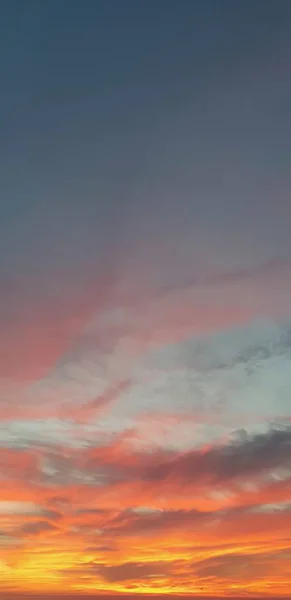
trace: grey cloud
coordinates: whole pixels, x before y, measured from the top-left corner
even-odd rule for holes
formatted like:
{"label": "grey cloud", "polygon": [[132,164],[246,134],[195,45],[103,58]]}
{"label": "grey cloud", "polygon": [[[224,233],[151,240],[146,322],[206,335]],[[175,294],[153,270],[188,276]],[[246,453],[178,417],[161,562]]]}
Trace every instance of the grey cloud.
{"label": "grey cloud", "polygon": [[48,510],[44,509],[42,513],[43,516],[50,520],[54,520],[53,521],[62,519],[62,514],[56,511],[52,510]]}
{"label": "grey cloud", "polygon": [[109,545],[105,544],[103,545],[90,546],[85,549],[86,554],[87,553],[101,553],[114,552],[116,549],[116,547],[112,545]]}
{"label": "grey cloud", "polygon": [[206,335],[193,336],[190,330],[188,339],[170,344],[151,352],[145,357],[142,374],[144,381],[136,382],[120,404],[120,415],[123,411],[136,416],[147,412],[174,413],[189,414],[199,419],[203,427],[203,443],[209,443],[209,432],[206,431],[207,424],[212,424],[213,429],[210,435],[218,437],[223,433],[228,433],[241,422],[244,427],[259,421],[285,418],[290,412],[289,408],[291,360],[291,333],[290,321],[276,322],[266,319],[258,319],[243,327],[236,327]]}
{"label": "grey cloud", "polygon": [[[198,539],[210,530],[212,536],[216,536],[217,541],[221,538],[221,534],[226,535],[228,540],[228,544],[214,547],[227,554],[228,550],[235,552],[236,548],[231,546],[231,540],[250,534],[254,535],[259,534],[269,529],[268,518],[261,519],[255,519],[251,508],[238,507],[226,510],[202,512],[203,511],[188,510],[158,511],[154,514],[143,516],[137,515],[130,511],[121,512],[112,522],[107,522],[104,531],[100,531],[100,536],[106,535],[106,539],[114,542],[120,539],[129,538],[143,539],[144,544],[147,538],[152,541],[155,537],[159,538],[161,534],[165,535],[170,534],[169,542],[174,531],[179,537],[179,531],[193,535],[193,541]],[[284,532],[290,515],[287,511],[283,521],[279,520],[274,525],[274,530]],[[195,556],[197,547],[192,549]],[[288,539],[285,546],[290,547]],[[270,512],[270,517],[274,513]]]}
{"label": "grey cloud", "polygon": [[[67,508],[70,503],[70,498],[64,495],[59,495],[57,496],[53,496],[48,499],[48,503],[51,507],[52,506],[60,508]],[[50,512],[54,512],[56,511],[52,511]]]}
{"label": "grey cloud", "polygon": [[146,469],[143,474],[143,480],[156,482],[168,479],[179,481],[197,482],[210,479],[214,483],[226,483],[230,480],[250,476],[255,476],[279,467],[285,467],[291,471],[291,426],[283,429],[271,429],[267,434],[259,434],[249,437],[242,431],[239,440],[227,446],[214,447],[206,452],[192,451],[182,454],[169,454],[168,458],[159,462],[155,465]]}
{"label": "grey cloud", "polygon": [[76,511],[76,515],[101,515],[106,514],[107,511],[104,509],[92,508],[88,508],[86,509],[79,509]]}
{"label": "grey cloud", "polygon": [[212,370],[224,368],[231,368],[237,364],[248,363],[253,360],[258,361],[264,361],[275,356],[287,355],[291,357],[291,326],[289,321],[279,324],[266,320],[257,320],[246,326],[199,337],[192,337],[179,343],[172,344],[150,353],[147,360],[149,365],[156,369],[173,369],[181,367],[187,367],[203,373]]}
{"label": "grey cloud", "polygon": [[0,530],[0,549],[4,547],[20,546],[21,542],[20,538],[16,537],[9,532],[9,533],[4,530]]}
{"label": "grey cloud", "polygon": [[112,583],[134,580],[144,580],[167,576],[171,571],[171,564],[160,561],[156,562],[144,563],[129,562],[118,565],[111,565],[113,566],[105,565],[99,566],[99,571],[101,575],[107,582]]}
{"label": "grey cloud", "polygon": [[127,562],[116,565],[107,565],[99,563],[96,561],[91,561],[71,569],[59,571],[59,573],[68,573],[90,578],[93,576],[98,576],[108,583],[115,583],[131,581],[131,580],[146,581],[157,578],[169,576],[173,571],[176,562],[155,561],[143,563],[144,562]]}
{"label": "grey cloud", "polygon": [[36,535],[43,532],[56,531],[57,529],[55,526],[50,523],[46,521],[38,521],[34,522],[28,523],[22,526],[21,529],[22,533],[29,534],[34,534]]}
{"label": "grey cloud", "polygon": [[265,560],[262,560],[258,554],[231,554],[223,556],[212,557],[192,566],[196,577],[203,579],[215,578],[224,579],[228,581],[236,581],[241,582],[244,577],[253,579],[259,579],[266,574],[266,564]]}
{"label": "grey cloud", "polygon": [[[200,485],[226,485],[232,481],[258,477],[279,469],[283,469],[291,474],[291,426],[277,426],[264,433],[249,435],[243,430],[237,431],[231,443],[213,446],[201,452],[199,448],[185,452],[162,450],[125,453],[118,437],[111,440],[110,452],[106,446],[86,449],[80,452],[64,452],[60,449],[43,453],[43,466],[34,476],[41,483],[51,483],[60,487],[69,483],[79,483],[97,487],[122,483],[138,482],[150,485],[166,482],[179,486],[186,483]],[[56,496],[48,501],[52,509],[40,514],[51,520],[59,519],[68,499]],[[77,514],[102,514],[104,509],[92,508],[80,508]],[[61,512],[53,509],[59,507]],[[116,444],[116,451],[112,450]]]}
{"label": "grey cloud", "polygon": [[211,557],[191,564],[191,566],[196,576],[203,579],[211,577],[215,578],[224,579],[228,581],[236,581],[241,582],[244,577],[249,578],[253,580],[258,579],[265,578],[266,574],[266,568],[271,570],[275,563],[284,560],[289,559],[291,555],[289,548],[279,550],[269,548],[261,549],[261,553],[237,553],[231,552],[224,555]]}
{"label": "grey cloud", "polygon": [[[258,277],[264,277],[276,274],[282,270],[290,270],[291,266],[290,256],[279,259],[272,259],[261,263],[244,268],[231,269],[222,271],[216,270],[209,274],[193,277],[183,282],[183,288],[201,285],[211,286],[216,284],[223,285],[255,280],[256,281]],[[164,286],[162,291],[165,293],[178,288],[177,284],[174,286]]]}
{"label": "grey cloud", "polygon": [[168,530],[194,526],[197,527],[212,519],[215,513],[210,512],[202,512],[194,510],[184,511],[185,510],[174,511],[154,511],[149,514],[141,516],[129,510],[120,513],[117,517],[106,524],[106,535],[112,535],[116,536],[120,533],[124,533],[129,536],[144,536],[151,535],[158,533],[162,530]]}
{"label": "grey cloud", "polygon": [[[233,441],[226,445],[213,446],[202,452],[198,449],[185,452],[161,450],[149,453],[141,452],[126,456],[121,448],[114,452],[106,452],[106,448],[96,448],[92,455],[84,453],[82,457],[82,469],[80,464],[75,465],[75,457],[65,458],[61,455],[55,454],[53,458],[54,474],[43,475],[43,479],[61,484],[72,481],[79,481],[94,486],[117,484],[121,482],[142,482],[153,485],[167,481],[179,485],[185,483],[215,485],[227,484],[233,480],[257,477],[271,472],[277,469],[284,469],[291,474],[291,426],[272,428],[267,432],[250,436],[244,430],[236,432]],[[78,514],[100,514],[104,509],[92,508],[94,509],[80,509]],[[114,447],[114,439],[111,446]]]}

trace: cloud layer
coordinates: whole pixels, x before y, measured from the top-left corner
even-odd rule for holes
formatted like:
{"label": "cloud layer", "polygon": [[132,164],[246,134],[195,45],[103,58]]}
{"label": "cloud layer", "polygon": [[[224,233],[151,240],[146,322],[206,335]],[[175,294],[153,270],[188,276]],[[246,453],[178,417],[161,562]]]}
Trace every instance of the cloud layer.
{"label": "cloud layer", "polygon": [[[0,506],[1,590],[38,591],[42,584],[49,591],[94,592],[168,592],[186,595],[189,591],[210,596],[222,594],[287,594],[291,580],[288,558],[291,539],[288,530],[291,512],[291,429],[289,396],[291,367],[290,322],[287,314],[272,314],[260,319],[251,314],[234,323],[232,316],[195,327],[194,320],[185,331],[183,303],[190,292],[194,315],[196,300],[202,293],[200,284],[168,291],[165,296],[166,306],[172,307],[166,319],[166,310],[160,312],[159,303],[165,300],[147,300],[147,313],[151,323],[160,324],[163,312],[164,325],[150,326],[151,336],[147,336],[131,305],[118,304],[110,315],[106,304],[43,378],[15,389],[7,402],[4,393],[1,407],[0,454],[1,497]],[[211,291],[235,285],[258,286],[258,274],[269,277],[269,269],[264,268],[253,277],[252,272],[234,275],[225,280],[220,274],[211,280]],[[213,293],[208,313],[219,304],[219,296]],[[203,292],[207,306],[208,283]],[[239,304],[240,290],[234,296]]]}

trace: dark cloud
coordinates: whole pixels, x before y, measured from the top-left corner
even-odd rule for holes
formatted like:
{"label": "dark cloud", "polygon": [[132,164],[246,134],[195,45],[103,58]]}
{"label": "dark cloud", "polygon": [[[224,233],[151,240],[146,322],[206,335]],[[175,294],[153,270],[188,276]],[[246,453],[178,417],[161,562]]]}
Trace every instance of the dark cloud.
{"label": "dark cloud", "polygon": [[42,533],[51,531],[55,531],[57,529],[55,526],[48,522],[44,521],[37,521],[35,522],[27,523],[21,527],[21,529],[22,533],[27,534],[31,534],[36,535]]}
{"label": "dark cloud", "polygon": [[106,514],[107,511],[103,509],[93,508],[88,508],[86,509],[80,509],[76,511],[76,515],[101,515]]}
{"label": "dark cloud", "polygon": [[252,506],[230,508],[226,510],[207,511],[189,510],[169,510],[153,511],[145,515],[142,515],[130,510],[122,511],[113,519],[107,522],[103,533],[107,538],[117,540],[124,537],[148,538],[159,537],[162,532],[172,535],[174,531],[179,536],[179,532],[197,534],[198,531],[207,533],[209,526],[215,538],[220,539],[222,534],[228,536],[228,543],[225,549],[229,547],[230,539],[253,532],[258,534],[267,529],[272,530],[272,525],[278,529],[284,527],[286,522],[290,517],[290,510],[280,511],[270,508],[269,512],[260,516],[253,513]]}
{"label": "dark cloud", "polygon": [[[48,499],[48,505],[56,507],[62,509],[66,509],[70,504],[70,499],[68,496],[64,495],[56,495],[58,496],[53,496]],[[54,512],[56,511],[52,511],[50,512]]]}
{"label": "dark cloud", "polygon": [[171,564],[160,561],[156,562],[144,563],[129,562],[118,565],[103,565],[99,567],[99,574],[109,583],[113,583],[136,580],[145,580],[168,576],[171,571]]}
{"label": "dark cloud", "polygon": [[[175,565],[177,561],[170,562],[166,561],[137,562],[131,561],[126,562],[116,565],[102,564],[95,561],[91,561],[79,567],[69,570],[69,572],[84,576],[92,575],[102,577],[102,579],[108,583],[118,583],[130,581],[146,581],[154,579],[167,577],[174,573]],[[68,571],[61,571],[67,573]]]}
{"label": "dark cloud", "polygon": [[157,482],[172,479],[179,481],[225,483],[233,479],[242,478],[259,475],[266,471],[283,467],[291,470],[291,428],[273,429],[264,434],[257,434],[250,437],[243,431],[238,433],[238,440],[226,446],[213,447],[206,451],[191,451],[183,454],[171,453],[163,460],[145,469],[142,476],[145,481]]}
{"label": "dark cloud", "polygon": [[52,510],[43,510],[42,515],[48,519],[53,521],[62,519],[63,515],[60,513],[56,511]]}
{"label": "dark cloud", "polygon": [[94,546],[90,546],[85,549],[85,552],[92,553],[107,553],[114,552],[116,549],[116,547],[112,545],[98,545]]}
{"label": "dark cloud", "polygon": [[[286,269],[290,269],[291,264],[289,256],[279,259],[272,259],[254,266],[250,266],[246,268],[242,268],[234,270],[216,272],[208,276],[199,276],[184,283],[184,287],[191,287],[197,285],[203,285],[211,286],[216,284],[223,285],[241,283],[247,281],[257,280],[258,278],[275,275]],[[167,291],[173,289],[169,286],[163,290]]]}
{"label": "dark cloud", "polygon": [[[159,492],[159,484],[168,484],[178,491],[183,485],[210,486],[226,486],[233,482],[257,478],[281,469],[287,474],[291,469],[291,426],[277,427],[270,428],[266,433],[250,435],[243,430],[236,432],[229,444],[211,446],[204,449],[196,449],[185,452],[168,450],[136,451],[117,437],[111,440],[111,445],[87,448],[76,451],[65,451],[60,448],[44,456],[46,463],[41,471],[34,472],[32,481],[54,485],[56,490],[62,486],[75,483],[89,486],[93,489],[98,486],[99,491],[108,489],[112,486],[136,484]],[[62,516],[54,507],[59,508],[61,512],[67,508],[69,500],[64,496],[53,495],[47,504],[53,508],[42,515],[51,520],[57,520]],[[92,507],[78,507],[78,514],[102,515],[104,508]],[[20,468],[22,463],[20,452],[17,456]]]}
{"label": "dark cloud", "polygon": [[202,561],[197,565],[193,564],[195,575],[200,579],[217,578],[229,581],[241,581],[245,578],[259,579],[264,576],[266,571],[265,560],[257,554],[225,554],[227,555],[212,557]]}
{"label": "dark cloud", "polygon": [[273,550],[268,549],[261,552],[251,553],[227,553],[224,555],[207,558],[191,564],[196,577],[203,579],[214,578],[223,579],[226,581],[239,582],[251,578],[253,581],[265,578],[267,564],[272,569],[276,563],[280,564],[280,561],[290,559],[290,550]]}
{"label": "dark cloud", "polygon": [[84,456],[83,465],[84,473],[95,474],[103,472],[106,476],[103,482],[108,485],[121,482],[141,482],[151,484],[155,484],[166,481],[175,483],[220,484],[226,484],[232,480],[259,476],[278,468],[291,469],[291,427],[272,428],[265,433],[249,435],[243,430],[234,432],[233,440],[229,444],[210,447],[206,449],[197,449],[186,452],[159,450],[148,452],[137,452],[124,448],[118,439],[109,447],[103,447],[89,450],[88,455]]}
{"label": "dark cloud", "polygon": [[181,510],[157,511],[153,511],[145,515],[141,515],[132,511],[128,510],[122,512],[106,524],[106,534],[117,536],[119,534],[124,534],[128,536],[141,536],[145,537],[154,535],[162,530],[168,530],[197,527],[213,519],[215,513],[209,512],[202,512],[194,510],[185,511]]}

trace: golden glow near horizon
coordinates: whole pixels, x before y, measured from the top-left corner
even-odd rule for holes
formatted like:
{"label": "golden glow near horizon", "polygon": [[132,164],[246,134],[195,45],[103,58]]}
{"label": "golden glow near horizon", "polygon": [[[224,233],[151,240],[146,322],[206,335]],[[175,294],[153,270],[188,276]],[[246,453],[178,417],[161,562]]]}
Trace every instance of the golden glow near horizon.
{"label": "golden glow near horizon", "polygon": [[[288,594],[291,580],[290,560],[289,509],[290,486],[288,480],[281,477],[268,478],[255,485],[252,474],[248,485],[242,480],[225,482],[225,493],[213,494],[213,479],[197,477],[199,465],[215,460],[216,469],[227,454],[222,446],[170,453],[165,450],[144,451],[136,450],[131,437],[126,443],[126,436],[100,448],[61,450],[58,461],[75,459],[75,468],[85,467],[91,473],[102,464],[112,468],[117,464],[131,475],[131,479],[111,481],[96,487],[85,483],[73,486],[33,483],[32,471],[29,482],[23,478],[21,487],[3,482],[4,500],[0,501],[0,527],[2,539],[0,569],[0,590],[5,591],[62,593],[70,591],[78,593],[195,594],[216,596],[247,593],[262,596]],[[6,463],[17,465],[18,459],[23,464],[33,463],[32,457],[39,459],[39,449],[19,451],[9,450]],[[192,480],[182,470],[196,464],[196,477]],[[168,464],[172,470],[166,479],[158,477],[159,470],[163,471]],[[203,495],[212,497],[211,504],[203,503]],[[26,489],[26,500],[21,503],[22,489]],[[178,461],[179,471],[174,469],[174,461]]]}
{"label": "golden glow near horizon", "polygon": [[0,187],[0,600],[25,600],[47,594],[46,600],[87,596],[160,596],[263,599],[291,598],[291,151],[291,0],[13,0],[0,3],[1,84]]}

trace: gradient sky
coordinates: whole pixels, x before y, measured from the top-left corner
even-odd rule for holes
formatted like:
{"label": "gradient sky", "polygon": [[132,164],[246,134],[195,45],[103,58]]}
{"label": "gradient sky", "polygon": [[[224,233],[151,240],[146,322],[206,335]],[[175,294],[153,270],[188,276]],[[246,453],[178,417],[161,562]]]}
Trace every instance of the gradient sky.
{"label": "gradient sky", "polygon": [[0,154],[0,598],[35,593],[54,600],[63,594],[159,594],[272,598],[290,595],[291,581],[291,17],[290,0],[3,0],[0,9]]}

